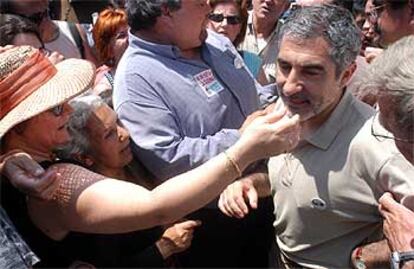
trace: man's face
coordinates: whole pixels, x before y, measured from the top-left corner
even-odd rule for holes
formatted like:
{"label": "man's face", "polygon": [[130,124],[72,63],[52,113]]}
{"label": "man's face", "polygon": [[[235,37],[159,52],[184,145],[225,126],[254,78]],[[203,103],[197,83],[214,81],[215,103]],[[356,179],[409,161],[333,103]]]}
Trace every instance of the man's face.
{"label": "man's face", "polygon": [[284,37],[282,41],[277,62],[277,84],[280,95],[290,114],[299,114],[302,122],[323,117],[330,113],[335,107],[339,101],[342,95],[344,86],[352,73],[351,71],[347,71],[350,67],[344,71],[337,77],[335,73],[336,69],[335,65],[328,53],[329,49],[327,42],[321,37],[305,40],[298,42],[294,38]]}
{"label": "man's face", "polygon": [[40,25],[42,19],[46,18],[48,5],[48,0],[34,0],[26,1],[12,0],[11,3],[12,12],[23,16],[29,18],[29,20],[32,16],[34,20],[31,20],[36,24]]}
{"label": "man's face", "polygon": [[207,16],[210,11],[210,7],[207,0],[181,0],[181,8],[177,10],[171,11],[172,29],[172,39],[175,45],[182,50],[188,50],[196,48],[200,46],[205,40],[207,36],[206,27],[207,20]]}
{"label": "man's face", "polygon": [[28,16],[32,15],[36,13],[41,12],[48,8],[48,0],[32,0],[28,1],[12,0],[11,5],[13,12],[23,15]]}
{"label": "man's face", "polygon": [[373,0],[369,0],[366,2],[365,9],[365,20],[362,27],[363,40],[362,45],[365,50],[366,47],[373,46],[377,46],[379,41],[379,35],[377,31],[375,29],[375,25],[374,25],[372,20],[376,21],[374,20],[376,19],[372,17],[375,15],[373,10],[374,8]]}
{"label": "man's face", "polygon": [[48,0],[24,0],[26,1],[18,0],[11,0],[11,8],[13,13],[20,15],[27,18],[31,21],[37,25],[42,38],[47,28],[47,25],[51,23],[51,20],[48,11],[48,4],[49,4]]}
{"label": "man's face", "polygon": [[412,142],[414,138],[412,133],[408,133],[401,130],[397,124],[398,118],[395,113],[398,103],[391,97],[387,95],[383,95],[379,97],[378,102],[380,113],[379,119],[383,127],[393,134],[395,143],[400,152],[404,155],[404,157],[414,165],[414,145]]}
{"label": "man's face", "polygon": [[276,21],[281,15],[288,6],[288,1],[286,0],[253,0],[252,2],[253,8],[253,12],[256,17],[260,19],[267,19],[270,21]]}
{"label": "man's face", "polygon": [[387,46],[403,37],[414,33],[414,30],[410,24],[412,19],[411,8],[412,3],[406,5],[398,9],[391,8],[389,4],[385,2],[379,3],[374,0],[374,8],[377,14],[377,18],[374,18],[373,22],[375,30],[379,33],[380,43],[383,46]]}

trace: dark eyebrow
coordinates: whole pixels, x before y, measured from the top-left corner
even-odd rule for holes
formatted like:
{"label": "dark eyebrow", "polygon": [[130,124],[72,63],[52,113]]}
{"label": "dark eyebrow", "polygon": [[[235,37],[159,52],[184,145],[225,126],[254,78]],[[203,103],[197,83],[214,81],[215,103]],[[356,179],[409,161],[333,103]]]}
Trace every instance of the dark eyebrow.
{"label": "dark eyebrow", "polygon": [[111,134],[111,133],[113,129],[111,128],[105,128],[103,135],[105,139],[106,138]]}
{"label": "dark eyebrow", "polygon": [[291,64],[289,62],[281,58],[278,58],[277,61],[278,64]]}
{"label": "dark eyebrow", "polygon": [[306,64],[306,63],[302,65],[301,68],[305,70],[311,70],[320,72],[324,72],[326,71],[325,67],[321,64],[312,63]]}
{"label": "dark eyebrow", "polygon": [[316,69],[325,70],[324,66],[319,64],[306,64],[302,65],[302,68],[307,69]]}

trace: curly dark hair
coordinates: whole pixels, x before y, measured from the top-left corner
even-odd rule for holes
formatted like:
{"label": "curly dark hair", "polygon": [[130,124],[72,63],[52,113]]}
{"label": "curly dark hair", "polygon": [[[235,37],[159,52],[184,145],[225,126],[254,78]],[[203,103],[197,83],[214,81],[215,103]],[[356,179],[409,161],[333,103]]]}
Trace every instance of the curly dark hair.
{"label": "curly dark hair", "polygon": [[130,27],[133,32],[135,31],[149,29],[155,25],[157,17],[161,16],[161,12],[162,6],[167,6],[171,10],[178,10],[181,6],[181,0],[127,0],[126,4],[128,17],[128,23]]}
{"label": "curly dark hair", "polygon": [[0,14],[0,46],[11,45],[16,35],[23,33],[28,33],[36,35],[40,42],[43,44],[37,25],[25,18],[17,15],[9,14]]}

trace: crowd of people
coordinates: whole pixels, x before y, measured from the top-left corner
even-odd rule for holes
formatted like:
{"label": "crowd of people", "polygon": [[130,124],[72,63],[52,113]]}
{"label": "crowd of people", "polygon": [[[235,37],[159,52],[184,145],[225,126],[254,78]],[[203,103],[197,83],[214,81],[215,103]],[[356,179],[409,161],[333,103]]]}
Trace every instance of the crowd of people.
{"label": "crowd of people", "polygon": [[323,268],[414,268],[414,0],[104,0],[100,1],[0,0],[0,192],[0,268],[7,268]]}

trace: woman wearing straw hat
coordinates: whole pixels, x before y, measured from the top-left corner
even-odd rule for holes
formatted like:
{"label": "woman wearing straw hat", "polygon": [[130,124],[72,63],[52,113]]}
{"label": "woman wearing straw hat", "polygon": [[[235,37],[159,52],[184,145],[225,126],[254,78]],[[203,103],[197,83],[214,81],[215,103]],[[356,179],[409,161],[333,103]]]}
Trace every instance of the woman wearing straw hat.
{"label": "woman wearing straw hat", "polygon": [[[44,169],[27,154],[18,150],[10,151],[6,154],[0,153],[0,179],[2,174],[9,179],[12,185],[28,195],[34,196],[40,199],[49,199],[51,193],[53,193],[59,185],[59,177],[54,173],[45,173]],[[0,268],[4,269],[25,268],[30,268],[39,261],[38,257],[33,253],[19,234],[5,211],[0,204]],[[0,46],[0,53],[12,47],[10,46],[4,47]]]}
{"label": "woman wearing straw hat", "polygon": [[30,47],[19,47],[0,54],[0,135],[5,152],[20,149],[28,153],[38,162],[49,165],[48,170],[61,174],[61,181],[50,202],[30,197],[25,197],[6,186],[2,188],[2,196],[3,204],[22,235],[44,262],[44,266],[66,266],[74,260],[87,260],[88,249],[86,235],[92,233],[101,233],[105,234],[122,233],[149,228],[157,225],[169,223],[204,205],[214,198],[231,182],[242,175],[242,171],[251,163],[262,158],[277,154],[296,145],[298,138],[299,128],[297,115],[291,118],[285,116],[285,111],[271,113],[252,122],[235,145],[199,167],[169,180],[151,191],[127,182],[105,177],[73,164],[60,162],[55,162],[53,150],[69,141],[66,125],[72,109],[66,101],[85,91],[92,84],[95,69],[91,63],[76,59],[65,60],[54,66],[37,50]]}

